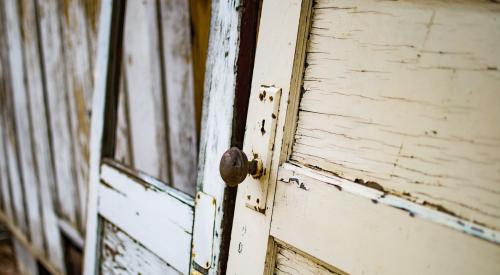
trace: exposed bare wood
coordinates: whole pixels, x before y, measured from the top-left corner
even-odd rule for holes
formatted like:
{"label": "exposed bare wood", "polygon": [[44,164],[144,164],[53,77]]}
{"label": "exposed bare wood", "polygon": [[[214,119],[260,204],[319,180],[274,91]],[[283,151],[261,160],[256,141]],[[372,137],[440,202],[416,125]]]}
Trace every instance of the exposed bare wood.
{"label": "exposed bare wood", "polygon": [[317,263],[319,262],[315,259],[312,259],[306,255],[303,254],[293,249],[286,245],[277,244],[275,251],[276,254],[274,274],[279,275],[304,275],[343,274],[343,273],[334,270],[326,264]]}
{"label": "exposed bare wood", "polygon": [[411,200],[495,229],[500,229],[500,130],[498,123],[500,116],[498,88],[500,84],[500,23],[496,4],[487,2],[465,2],[449,4],[440,1],[414,2],[380,2],[363,0],[359,1],[319,1],[315,5],[307,57],[303,91],[292,159],[335,173],[344,178],[362,183],[373,182],[387,191]]}
{"label": "exposed bare wood", "polygon": [[103,221],[102,230],[103,237],[101,242],[101,272],[104,274],[169,274],[181,275],[182,273],[173,268],[153,253],[144,247],[138,242],[114,225],[106,221]]}

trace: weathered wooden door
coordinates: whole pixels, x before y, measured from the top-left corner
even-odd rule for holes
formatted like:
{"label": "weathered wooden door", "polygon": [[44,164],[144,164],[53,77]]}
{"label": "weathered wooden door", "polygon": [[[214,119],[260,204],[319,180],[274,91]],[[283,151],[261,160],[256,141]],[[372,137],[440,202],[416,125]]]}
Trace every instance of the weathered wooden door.
{"label": "weathered wooden door", "polygon": [[227,274],[316,274],[339,273],[368,274],[500,274],[500,108],[500,5],[490,1],[379,1],[289,0],[285,1],[263,1],[251,95],[243,150],[250,159],[259,157],[263,164],[263,174],[259,180],[248,176],[238,189]]}
{"label": "weathered wooden door", "polygon": [[[191,55],[189,10],[188,1],[103,1],[101,15],[92,124],[91,155],[91,182],[84,274],[188,274],[190,265],[195,201],[197,143],[194,108],[192,60]],[[207,215],[214,215],[212,200],[208,201]],[[205,202],[205,198],[200,193],[197,200]]]}

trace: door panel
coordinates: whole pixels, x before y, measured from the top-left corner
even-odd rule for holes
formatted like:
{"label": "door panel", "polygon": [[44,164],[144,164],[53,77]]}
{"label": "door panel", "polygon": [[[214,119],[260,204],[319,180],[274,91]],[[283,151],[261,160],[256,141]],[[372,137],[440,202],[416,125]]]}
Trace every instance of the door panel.
{"label": "door panel", "polygon": [[185,273],[189,271],[189,264],[193,222],[193,202],[191,198],[145,175],[136,174],[116,165],[111,165],[107,162],[101,166],[101,183],[99,187],[99,214],[104,218],[118,227],[159,257],[178,270]]}
{"label": "door panel", "polygon": [[[195,160],[197,152],[191,63],[189,29],[189,13],[187,0],[173,2],[159,1],[102,1],[103,11],[98,60],[104,72],[98,75],[94,110],[98,112],[93,127],[92,190],[89,203],[91,216],[88,224],[89,232],[86,249],[85,274],[107,273],[118,267],[126,274],[146,273],[189,274],[194,214],[194,198],[196,170]],[[182,113],[186,116],[182,120],[170,115],[171,111]],[[175,103],[183,103],[173,107],[169,105]],[[164,39],[168,32],[170,41]]]}
{"label": "door panel", "polygon": [[103,230],[101,244],[101,274],[156,274],[182,274],[169,265],[159,257],[117,227],[107,221],[102,221]]}
{"label": "door panel", "polygon": [[[495,274],[500,268],[500,264],[497,260],[500,256],[500,250],[497,244],[466,235],[462,232],[463,228],[449,228],[455,224],[465,222],[442,215],[431,213],[424,207],[415,207],[411,208],[402,201],[399,205],[391,205],[389,201],[398,201],[396,197],[386,195],[367,187],[358,187],[356,183],[336,177],[328,173],[320,173],[308,168],[285,164],[279,170],[270,235],[346,272],[353,274],[474,274]],[[441,219],[449,220],[451,224],[445,224]],[[472,228],[475,224],[468,223]]]}
{"label": "door panel", "polygon": [[184,192],[194,195],[195,188],[197,145],[193,83],[189,13],[188,0],[183,1],[131,1],[127,3],[125,18],[122,66],[118,111],[117,142],[118,148],[115,152],[116,158],[133,168],[149,174]]}
{"label": "door panel", "polygon": [[[238,190],[228,266],[228,274],[268,274],[277,272],[277,265],[284,260],[278,246],[292,247],[311,262],[308,267],[325,264],[335,268],[319,271],[335,273],[336,269],[355,274],[495,274],[499,272],[500,242],[498,208],[499,163],[497,158],[500,136],[498,125],[500,114],[494,104],[499,101],[500,60],[497,49],[500,45],[498,30],[498,12],[494,3],[425,1],[417,3],[412,1],[382,2],[368,0],[354,1],[291,1],[285,2],[264,1],[260,26],[244,149],[246,154],[252,156],[255,140],[252,126],[258,117],[260,88],[271,86],[282,90],[275,141],[268,154],[273,154],[270,175],[261,178],[259,184],[268,186],[267,202],[264,211],[255,211],[246,205],[248,185],[257,183],[247,179]],[[302,264],[294,263],[283,266],[292,274],[301,274]]]}
{"label": "door panel", "polygon": [[[500,99],[500,74],[496,68],[500,68],[500,54],[499,49],[500,25],[498,13],[491,10],[498,5],[491,3],[462,3],[444,4],[439,1],[419,3],[410,2],[394,3],[380,3],[369,1],[318,1],[313,8],[312,24],[306,54],[303,89],[291,159],[335,173],[346,179],[379,186],[386,192],[403,196],[409,200],[423,202],[429,206],[469,220],[474,220],[491,228],[500,229],[500,127],[496,127],[500,118],[500,109],[496,106]],[[332,28],[332,21],[339,25]]]}

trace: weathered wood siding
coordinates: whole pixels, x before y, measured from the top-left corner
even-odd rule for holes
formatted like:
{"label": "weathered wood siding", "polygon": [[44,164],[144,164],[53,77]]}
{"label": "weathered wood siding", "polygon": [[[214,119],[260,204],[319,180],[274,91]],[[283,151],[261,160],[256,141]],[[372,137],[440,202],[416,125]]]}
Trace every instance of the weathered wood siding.
{"label": "weathered wood siding", "polygon": [[500,229],[500,111],[497,105],[500,101],[500,36],[499,5],[492,2],[463,1],[459,2],[419,1],[378,2],[374,1],[321,1],[316,2],[313,8],[312,26],[308,45],[302,97],[299,109],[297,129],[291,159],[315,168],[332,172],[344,178],[382,190],[496,230]]}
{"label": "weathered wood siding", "polygon": [[[100,0],[7,0],[0,3],[0,193],[1,218],[24,240],[22,244],[30,246],[29,251],[53,272],[65,272],[61,233],[80,249],[84,242],[89,171],[89,144],[97,37]],[[130,167],[144,172],[186,193],[194,195],[196,187],[197,158],[205,57],[207,50],[210,13],[210,1],[169,0],[149,1],[128,1],[125,28],[118,114],[118,125],[116,129],[115,158]],[[196,19],[190,13],[196,13]]]}
{"label": "weathered wood siding", "polygon": [[[195,193],[196,170],[198,138],[196,126],[196,110],[195,103],[201,94],[195,97],[190,18],[189,0],[176,0],[174,1],[131,1],[127,3],[125,19],[124,43],[122,63],[122,77],[119,100],[115,158],[128,166],[144,172],[167,183],[173,187],[192,195]],[[201,71],[197,71],[198,78]]]}
{"label": "weathered wood siding", "polygon": [[93,86],[93,70],[98,11],[99,1],[69,0],[65,1],[25,0],[21,1],[7,0],[0,3],[1,49],[0,76],[2,80],[0,95],[1,116],[0,149],[1,210],[3,219],[29,249],[29,253],[38,258],[52,272],[65,272],[61,235],[61,231],[76,243],[80,243],[84,232],[89,150],[89,127]]}

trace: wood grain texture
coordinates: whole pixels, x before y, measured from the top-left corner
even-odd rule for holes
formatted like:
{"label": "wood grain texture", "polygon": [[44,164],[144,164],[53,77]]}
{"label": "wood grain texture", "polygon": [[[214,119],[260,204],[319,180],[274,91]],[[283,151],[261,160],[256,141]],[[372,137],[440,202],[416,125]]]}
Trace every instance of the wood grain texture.
{"label": "wood grain texture", "polygon": [[30,170],[31,175],[28,183],[32,185],[38,183],[37,188],[32,188],[39,200],[40,213],[35,212],[34,215],[40,216],[41,222],[39,225],[39,237],[44,239],[43,246],[38,245],[32,237],[32,241],[36,248],[40,249],[45,256],[56,266],[58,270],[64,272],[64,264],[62,246],[53,202],[57,195],[55,188],[55,182],[51,154],[47,116],[47,110],[45,104],[45,92],[43,80],[43,74],[39,44],[39,39],[37,27],[37,17],[35,1],[27,0],[18,2],[21,10],[22,17],[20,17],[21,22],[25,64],[26,91],[29,104],[28,108],[20,114],[24,117],[29,117],[31,123],[30,127],[24,135],[32,137],[32,151],[35,168]]}
{"label": "wood grain texture", "polygon": [[157,7],[157,1],[149,0],[147,1],[133,1],[127,2],[124,31],[124,57],[127,86],[129,98],[129,109],[134,168],[171,184],[168,157],[168,138],[165,119],[164,94],[162,79],[160,47]]}
{"label": "wood grain texture", "polygon": [[157,256],[110,222],[103,220],[102,225],[101,253],[100,270],[101,274],[173,274],[180,275],[181,273],[173,268]]}
{"label": "wood grain texture", "polygon": [[10,80],[8,54],[7,29],[4,9],[4,5],[0,5],[0,182],[2,190],[2,211],[7,217],[13,221],[15,221],[15,217],[9,176],[6,148],[6,141],[8,137],[6,133],[6,129],[4,117],[8,114],[5,113],[6,100],[6,96],[10,88]]}
{"label": "wood grain texture", "polygon": [[76,0],[65,0],[59,11],[62,33],[62,41],[64,50],[65,74],[67,93],[67,97],[71,132],[75,180],[75,192],[79,199],[74,202],[78,218],[77,224],[80,231],[84,232],[86,198],[88,177],[89,161],[90,113],[92,100],[93,84],[92,80],[91,53],[89,46],[89,36],[95,34],[87,29],[92,27],[86,19],[85,7],[84,1]]}
{"label": "wood grain texture", "polygon": [[32,128],[30,116],[28,115],[30,111],[30,99],[28,95],[28,83],[23,80],[26,76],[23,39],[21,33],[26,34],[22,25],[22,21],[19,3],[8,1],[5,6],[8,17],[12,16],[12,22],[16,24],[9,25],[12,36],[9,36],[9,43],[17,49],[9,48],[9,54],[10,58],[12,82],[12,94],[14,114],[12,118],[16,128],[15,137],[17,141],[18,149],[19,171],[24,189],[25,202],[24,209],[27,215],[30,232],[29,236],[34,247],[41,251],[44,251],[44,240],[42,230],[42,224],[43,222],[40,209],[39,186],[38,174],[35,163],[33,152],[34,146],[32,138]]}
{"label": "wood grain texture", "polygon": [[349,180],[370,185],[405,198],[498,230],[500,226],[500,130],[498,123],[500,116],[499,102],[500,72],[500,17],[498,3],[466,1],[449,3],[438,1],[403,1],[382,3],[374,1],[321,1],[314,6],[313,19],[308,48],[302,96],[296,134],[291,159],[331,172]]}
{"label": "wood grain texture", "polygon": [[194,196],[195,192],[197,149],[197,138],[195,118],[195,105],[193,75],[193,63],[191,47],[191,36],[189,4],[189,0],[170,0],[161,2],[158,7],[160,19],[159,23],[163,62],[163,77],[165,93],[168,131],[168,152],[170,160],[171,186]]}
{"label": "wood grain texture", "polygon": [[313,259],[309,256],[299,252],[293,249],[286,245],[278,244],[275,250],[275,266],[274,275],[312,275],[335,274],[339,275],[344,273],[334,271],[325,264],[323,264],[317,260]]}
{"label": "wood grain texture", "polygon": [[315,170],[287,164],[279,168],[279,180],[277,184],[270,235],[322,261],[351,274],[469,274],[473,273],[496,274],[500,271],[500,263],[497,259],[500,255],[500,246],[496,243],[483,240],[412,214],[405,209],[387,205],[359,194],[363,192],[381,192],[335,176],[322,176]]}
{"label": "wood grain texture", "polygon": [[201,126],[201,119],[204,90],[204,86],[206,63],[211,17],[211,0],[189,0],[190,18],[191,22],[192,44],[194,91],[195,117],[197,133],[199,137]]}
{"label": "wood grain texture", "polygon": [[64,42],[62,38],[59,6],[59,2],[55,0],[48,1],[37,1],[37,8],[39,12],[40,43],[43,54],[44,76],[46,88],[47,106],[48,110],[50,110],[49,121],[57,189],[57,202],[56,207],[59,215],[77,227],[79,219],[77,214],[80,198],[78,194],[73,147],[73,143],[72,132],[65,71],[66,69],[64,49]]}
{"label": "wood grain texture", "polygon": [[24,93],[23,67],[22,46],[20,40],[20,23],[16,15],[16,3],[10,2],[5,6],[3,11],[5,18],[7,49],[7,59],[5,68],[9,71],[9,78],[6,84],[7,88],[3,90],[2,99],[3,103],[2,112],[3,125],[4,129],[6,158],[11,192],[11,200],[13,203],[13,207],[15,219],[15,223],[20,229],[26,237],[30,237],[26,200],[21,168],[21,162],[18,151],[18,141],[16,137],[16,125],[13,92]]}

